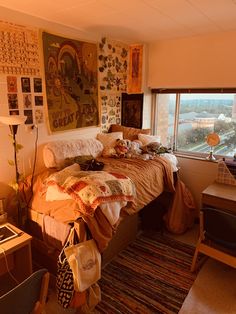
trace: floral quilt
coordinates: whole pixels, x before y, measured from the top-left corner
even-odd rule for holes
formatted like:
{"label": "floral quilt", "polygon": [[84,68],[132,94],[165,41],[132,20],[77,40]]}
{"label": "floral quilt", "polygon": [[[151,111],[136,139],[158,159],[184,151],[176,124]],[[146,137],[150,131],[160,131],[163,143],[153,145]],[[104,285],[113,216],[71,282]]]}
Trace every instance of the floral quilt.
{"label": "floral quilt", "polygon": [[44,187],[42,192],[45,193],[48,187],[53,185],[56,186],[59,191],[67,194],[78,203],[80,210],[82,214],[92,216],[99,205],[106,202],[118,202],[122,201],[133,202],[135,198],[135,186],[131,179],[125,175],[118,173],[102,171],[76,171],[70,170],[70,172],[64,170],[54,173],[47,178],[44,182]]}

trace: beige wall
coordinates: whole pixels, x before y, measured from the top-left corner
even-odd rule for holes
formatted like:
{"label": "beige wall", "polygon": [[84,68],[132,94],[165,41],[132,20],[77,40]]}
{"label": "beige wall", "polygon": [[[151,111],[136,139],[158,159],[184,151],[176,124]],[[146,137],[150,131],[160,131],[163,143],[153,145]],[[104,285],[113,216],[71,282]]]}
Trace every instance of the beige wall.
{"label": "beige wall", "polygon": [[[220,33],[212,35],[160,41],[149,45],[148,68],[148,74],[147,83],[150,88],[180,87],[236,87],[236,60],[235,56],[236,46],[236,32],[228,32],[226,33]],[[180,176],[192,193],[199,210],[201,203],[201,192],[210,184],[215,180],[217,173],[217,163],[204,160],[197,160],[178,157],[180,169]]]}
{"label": "beige wall", "polygon": [[172,40],[167,40],[159,41],[153,44],[149,45],[149,71],[147,83],[149,87],[154,88],[177,87],[235,87],[236,83],[236,60],[235,56],[236,46],[236,32],[223,32],[212,35],[192,37]]}
{"label": "beige wall", "polygon": [[201,192],[216,179],[218,167],[218,163],[205,160],[201,160],[191,159],[184,157],[178,157],[178,160],[180,169],[179,171],[180,175],[180,179],[184,182],[191,192],[194,198],[198,211],[201,207]]}

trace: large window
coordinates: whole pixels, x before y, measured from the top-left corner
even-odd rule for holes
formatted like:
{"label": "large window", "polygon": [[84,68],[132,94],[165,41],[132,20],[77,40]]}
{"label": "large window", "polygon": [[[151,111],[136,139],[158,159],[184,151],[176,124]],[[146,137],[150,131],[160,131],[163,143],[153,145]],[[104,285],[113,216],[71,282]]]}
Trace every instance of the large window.
{"label": "large window", "polygon": [[206,142],[206,138],[209,133],[217,133],[220,138],[220,143],[214,149],[214,154],[228,157],[232,157],[236,152],[236,93],[229,92],[225,93],[194,93],[194,89],[191,93],[182,92],[174,93],[155,93],[155,108],[154,133],[160,135],[162,143],[167,146],[171,147],[178,152],[199,155],[209,154],[210,148]]}

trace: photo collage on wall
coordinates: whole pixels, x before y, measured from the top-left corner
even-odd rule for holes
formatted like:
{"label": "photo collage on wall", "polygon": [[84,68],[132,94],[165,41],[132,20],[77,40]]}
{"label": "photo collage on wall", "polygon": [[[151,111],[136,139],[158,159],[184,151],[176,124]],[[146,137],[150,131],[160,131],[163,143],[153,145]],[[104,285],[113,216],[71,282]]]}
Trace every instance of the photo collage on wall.
{"label": "photo collage on wall", "polygon": [[101,114],[101,126],[102,132],[107,132],[111,124],[119,124],[121,121],[121,93],[127,91],[128,65],[128,55],[129,51],[128,46],[124,44],[117,41],[111,40],[104,37],[99,44],[99,54],[98,58],[99,66],[98,65],[99,72],[99,88],[100,92]]}
{"label": "photo collage on wall", "polygon": [[[25,124],[29,125],[34,123],[38,125],[44,122],[44,116],[43,107],[44,103],[42,91],[42,77],[26,77],[8,76],[6,77],[7,83],[7,94],[9,113],[11,115],[17,115],[22,114],[27,117]],[[20,81],[17,80],[20,79]]]}

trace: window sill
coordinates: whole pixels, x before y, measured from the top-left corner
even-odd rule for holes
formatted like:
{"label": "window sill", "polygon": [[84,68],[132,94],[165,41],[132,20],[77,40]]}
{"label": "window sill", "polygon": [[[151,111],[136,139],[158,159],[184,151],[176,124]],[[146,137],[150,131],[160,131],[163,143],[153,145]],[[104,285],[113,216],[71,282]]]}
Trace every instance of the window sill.
{"label": "window sill", "polygon": [[186,153],[178,152],[177,151],[173,153],[176,155],[174,156],[179,157],[189,159],[201,161],[217,163],[220,159],[221,160],[223,159],[220,157],[216,157],[215,156],[216,160],[210,160],[206,159],[206,157],[204,156],[194,155]]}

